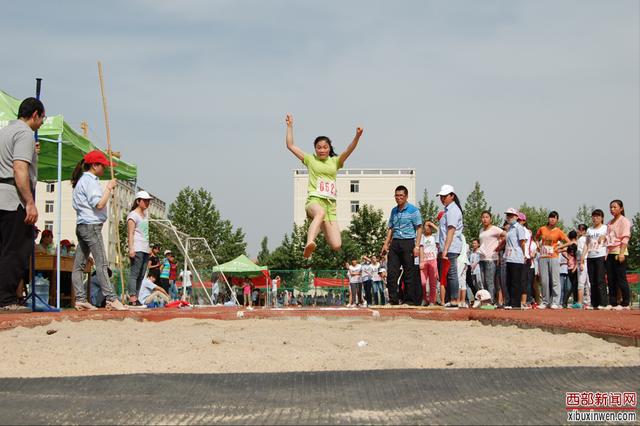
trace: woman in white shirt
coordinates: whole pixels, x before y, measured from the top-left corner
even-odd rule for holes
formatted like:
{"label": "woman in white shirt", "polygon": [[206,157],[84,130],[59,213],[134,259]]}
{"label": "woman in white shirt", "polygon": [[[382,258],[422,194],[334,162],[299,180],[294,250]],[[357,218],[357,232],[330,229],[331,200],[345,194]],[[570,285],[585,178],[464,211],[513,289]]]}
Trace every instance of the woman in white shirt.
{"label": "woman in white shirt", "polygon": [[131,210],[127,217],[128,247],[129,248],[130,270],[128,284],[129,303],[133,305],[141,305],[137,298],[138,293],[143,279],[145,275],[150,250],[149,243],[149,223],[147,209],[149,208],[151,197],[147,191],[137,191]]}
{"label": "woman in white shirt", "polygon": [[[609,304],[607,289],[607,285],[605,281],[605,272],[606,268],[605,264],[607,253],[607,226],[603,224],[604,218],[604,212],[599,209],[595,209],[592,213],[592,226],[587,229],[586,234],[586,267],[591,285],[591,305],[594,309],[601,308],[606,308]],[[581,256],[581,267],[584,268],[585,264],[585,256]]]}

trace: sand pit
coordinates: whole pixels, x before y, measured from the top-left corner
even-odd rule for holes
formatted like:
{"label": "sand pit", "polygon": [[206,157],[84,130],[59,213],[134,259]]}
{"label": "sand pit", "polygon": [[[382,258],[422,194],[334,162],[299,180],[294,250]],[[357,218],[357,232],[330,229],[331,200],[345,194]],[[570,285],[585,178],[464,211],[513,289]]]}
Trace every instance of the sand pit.
{"label": "sand pit", "polygon": [[454,322],[415,320],[406,318],[385,320],[313,318],[306,319],[251,319],[236,321],[177,319],[161,322],[136,321],[131,319],[103,321],[57,322],[33,328],[17,328],[0,332],[0,377],[49,377],[141,373],[213,373],[354,370],[410,368],[485,368],[508,367],[595,366],[640,366],[640,347],[625,347],[583,334],[556,334],[534,329],[521,329],[515,326],[485,326],[476,321]]}

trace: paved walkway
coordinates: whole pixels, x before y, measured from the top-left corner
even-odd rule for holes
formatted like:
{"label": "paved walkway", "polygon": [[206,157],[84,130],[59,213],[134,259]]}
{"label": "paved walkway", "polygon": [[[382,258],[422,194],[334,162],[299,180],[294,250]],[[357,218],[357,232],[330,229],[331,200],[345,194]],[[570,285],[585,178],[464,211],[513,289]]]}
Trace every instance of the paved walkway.
{"label": "paved walkway", "polygon": [[145,375],[26,379],[3,379],[0,389],[0,424],[8,424],[304,424],[558,424],[567,422],[565,392],[584,391],[639,392],[640,372],[637,368],[575,368],[388,370],[381,371],[202,375]]}

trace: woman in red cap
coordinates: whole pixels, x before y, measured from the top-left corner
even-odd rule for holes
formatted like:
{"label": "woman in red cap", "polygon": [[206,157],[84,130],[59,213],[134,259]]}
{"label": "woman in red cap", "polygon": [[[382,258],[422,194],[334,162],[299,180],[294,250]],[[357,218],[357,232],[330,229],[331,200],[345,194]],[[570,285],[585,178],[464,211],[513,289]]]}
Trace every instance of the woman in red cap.
{"label": "woman in red cap", "polygon": [[78,245],[74,260],[72,275],[72,281],[76,294],[75,306],[77,310],[91,310],[96,308],[87,301],[86,290],[82,277],[90,254],[93,256],[97,278],[102,292],[106,300],[106,309],[111,310],[124,310],[128,309],[117,298],[113,286],[108,277],[108,262],[102,236],[102,227],[107,218],[107,203],[116,186],[115,178],[106,183],[104,192],[99,182],[99,178],[104,175],[105,169],[112,165],[101,151],[95,150],[85,155],[75,168],[72,174],[71,183],[73,188],[72,204],[77,214],[76,235],[78,239]]}

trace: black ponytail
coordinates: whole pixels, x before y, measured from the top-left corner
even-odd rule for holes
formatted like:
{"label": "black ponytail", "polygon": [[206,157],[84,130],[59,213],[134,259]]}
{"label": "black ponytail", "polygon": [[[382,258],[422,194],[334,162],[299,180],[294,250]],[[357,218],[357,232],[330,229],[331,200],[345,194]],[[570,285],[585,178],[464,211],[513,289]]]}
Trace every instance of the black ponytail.
{"label": "black ponytail", "polygon": [[84,159],[81,159],[77,164],[74,169],[72,173],[71,182],[72,188],[74,188],[84,172],[88,171],[90,169],[91,165],[84,162]]}
{"label": "black ponytail", "polygon": [[458,196],[454,193],[453,192],[454,201],[459,208],[461,212],[462,215],[464,215],[464,213],[460,202]]}

